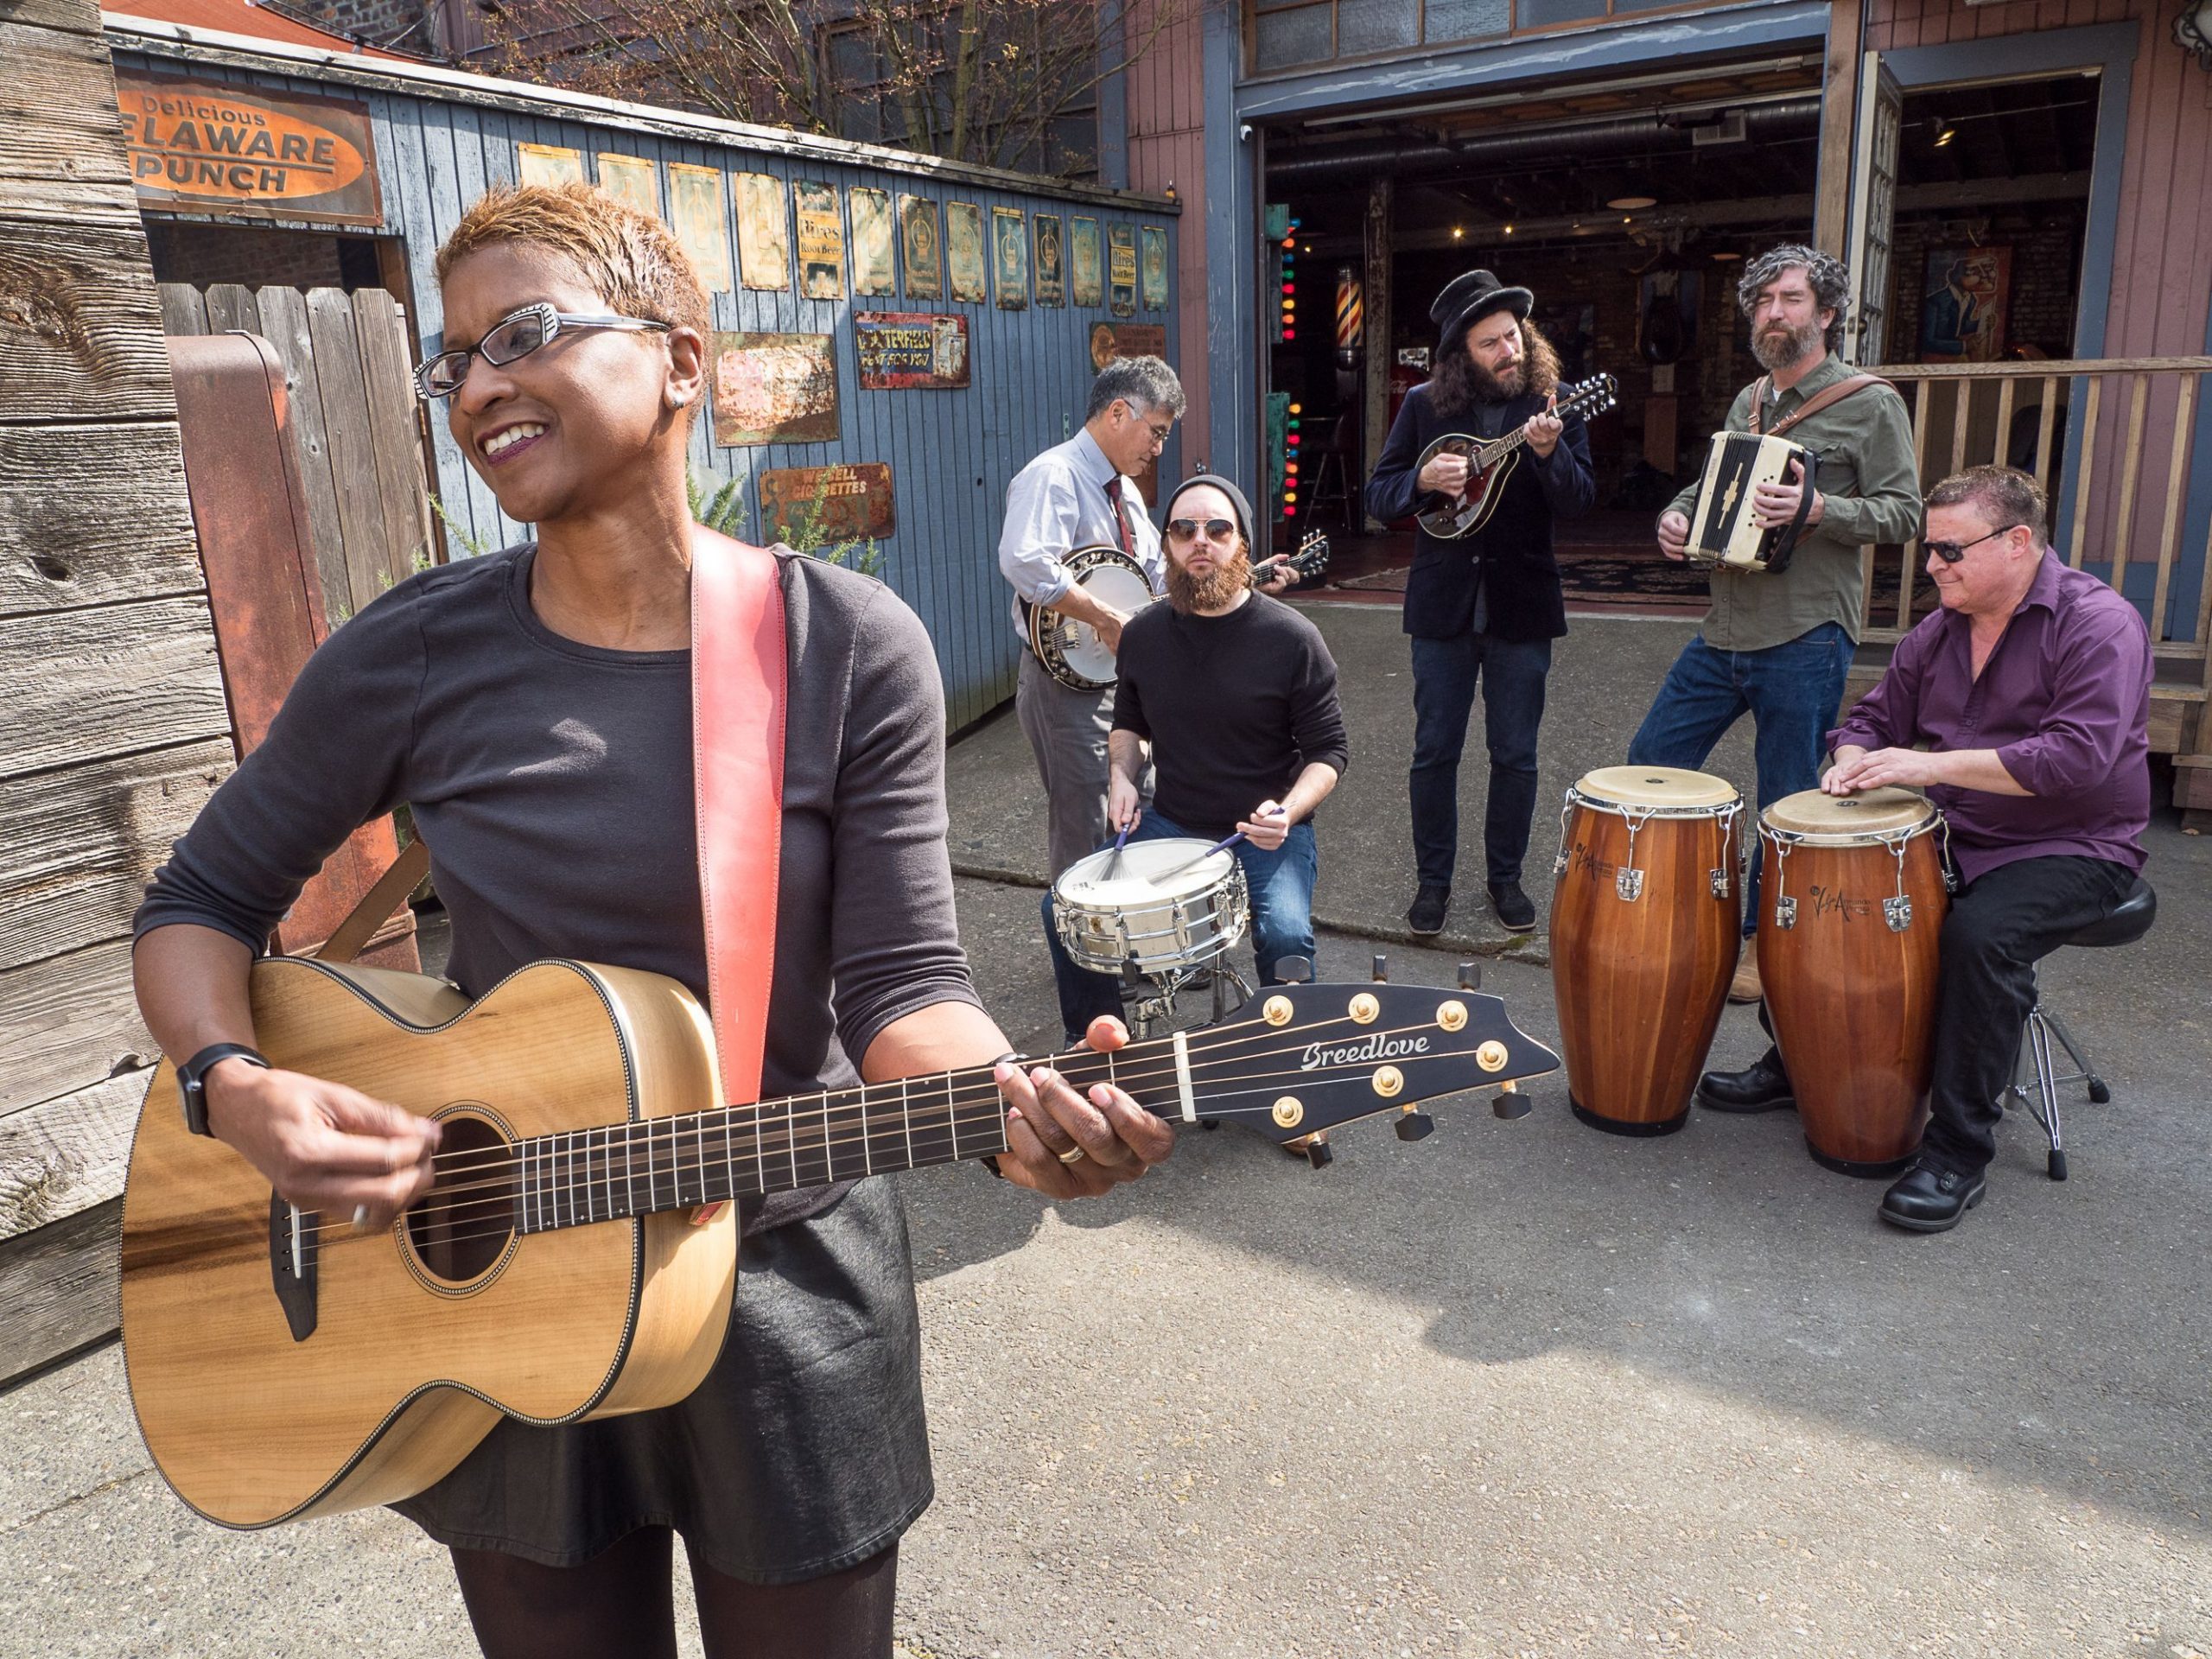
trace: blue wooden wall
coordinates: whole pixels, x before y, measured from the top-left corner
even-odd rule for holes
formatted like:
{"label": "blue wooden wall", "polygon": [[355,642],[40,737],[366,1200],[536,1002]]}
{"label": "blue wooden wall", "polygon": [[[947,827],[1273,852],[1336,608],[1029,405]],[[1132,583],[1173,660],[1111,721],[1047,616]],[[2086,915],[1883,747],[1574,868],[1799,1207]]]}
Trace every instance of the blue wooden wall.
{"label": "blue wooden wall", "polygon": [[[1008,481],[1032,456],[1079,428],[1090,382],[1090,329],[1100,320],[1165,326],[1171,362],[1179,350],[1173,281],[1177,225],[1173,205],[1116,193],[1032,188],[1010,175],[945,169],[918,157],[909,168],[885,152],[839,145],[834,158],[776,146],[671,135],[664,126],[550,101],[537,114],[346,77],[323,79],[118,50],[118,67],[249,83],[271,91],[359,99],[371,110],[388,233],[404,241],[420,354],[442,348],[442,315],[432,265],[437,246],[487,185],[515,178],[519,143],[577,150],[590,177],[603,150],[654,161],[664,210],[670,162],[720,169],[735,267],[735,174],[761,173],[791,180],[866,187],[936,200],[972,201],[982,210],[988,267],[994,206],[1055,213],[1100,220],[1103,262],[1111,226],[1163,226],[1170,237],[1168,306],[1117,320],[1103,307],[1038,308],[1032,286],[1028,309],[906,297],[902,256],[897,295],[812,302],[791,289],[714,294],[716,328],[832,335],[837,350],[840,438],[832,442],[722,449],[713,443],[711,416],[700,418],[692,462],[703,480],[744,477],[755,532],[762,523],[753,479],[767,468],[881,461],[893,468],[897,529],[881,545],[882,576],[921,617],[936,644],[952,726],[966,724],[1011,696],[1020,648],[1007,614],[1009,593],[995,558]],[[969,317],[970,385],[963,390],[861,391],[849,315],[855,309],[962,312]],[[435,488],[451,518],[480,544],[497,548],[526,538],[524,528],[505,520],[434,411]],[[1162,479],[1179,477],[1180,435],[1160,461]],[[852,277],[849,214],[846,287]]]}

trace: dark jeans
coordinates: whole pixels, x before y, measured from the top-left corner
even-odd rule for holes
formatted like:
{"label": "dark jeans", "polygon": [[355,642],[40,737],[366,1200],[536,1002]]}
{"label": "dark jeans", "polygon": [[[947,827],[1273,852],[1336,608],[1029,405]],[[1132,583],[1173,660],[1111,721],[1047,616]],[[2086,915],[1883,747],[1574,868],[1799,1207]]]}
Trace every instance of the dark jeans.
{"label": "dark jeans", "polygon": [[2116,862],[2080,856],[2054,855],[2018,861],[1986,872],[1957,893],[1942,931],[1931,1116],[1921,1149],[1923,1161],[1969,1176],[1983,1169],[1994,1156],[1994,1130],[2001,1115],[1998,1099],[2013,1078],[2024,1021],[2036,997],[2034,964],[2081,928],[2103,918],[2133,883],[2134,872]]}
{"label": "dark jeans", "polygon": [[[1312,900],[1319,862],[1314,827],[1310,820],[1292,827],[1281,848],[1269,852],[1242,841],[1230,849],[1244,870],[1250,909],[1251,938],[1260,983],[1276,983],[1276,966],[1285,957],[1314,957]],[[1052,893],[1046,891],[1041,904],[1046,941],[1051,954],[1065,1030],[1071,1045],[1080,1041],[1091,1020],[1101,1014],[1122,1014],[1119,976],[1083,969],[1068,956],[1055,924]],[[1129,842],[1185,836],[1189,833],[1148,808],[1129,836]]]}
{"label": "dark jeans", "polygon": [[[1836,716],[1854,646],[1841,626],[1830,621],[1782,645],[1757,651],[1716,651],[1698,636],[1678,656],[1630,746],[1627,764],[1700,768],[1731,726],[1747,710],[1754,718],[1758,803],[1759,811],[1786,796],[1817,786],[1827,733]],[[1744,828],[1754,855],[1742,916],[1745,936],[1756,932],[1762,855],[1755,825]]]}
{"label": "dark jeans", "polygon": [[1408,783],[1419,884],[1450,887],[1455,865],[1459,836],[1459,769],[1478,681],[1483,690],[1490,771],[1485,813],[1486,880],[1492,886],[1519,880],[1529,842],[1537,788],[1537,746],[1552,652],[1551,640],[1512,641],[1471,632],[1446,639],[1411,639],[1416,723],[1414,756]]}

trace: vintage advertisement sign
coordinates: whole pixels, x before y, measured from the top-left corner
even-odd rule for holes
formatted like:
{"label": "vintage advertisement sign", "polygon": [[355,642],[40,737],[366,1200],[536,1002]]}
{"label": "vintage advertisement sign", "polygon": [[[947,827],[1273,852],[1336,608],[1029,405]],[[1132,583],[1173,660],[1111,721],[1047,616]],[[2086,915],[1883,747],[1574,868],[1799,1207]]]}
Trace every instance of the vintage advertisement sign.
{"label": "vintage advertisement sign", "polygon": [[901,238],[906,264],[907,298],[914,300],[934,300],[943,298],[943,251],[935,200],[928,197],[901,194],[899,206]]}
{"label": "vintage advertisement sign", "polygon": [[810,467],[766,469],[760,476],[762,520],[769,537],[804,549],[841,541],[888,537],[896,528],[891,467],[885,463],[868,462]]}
{"label": "vintage advertisement sign", "polygon": [[783,181],[773,175],[744,173],[737,175],[739,246],[742,284],[748,289],[788,289],[791,285],[789,228]]}
{"label": "vintage advertisement sign", "polygon": [[869,390],[963,388],[969,385],[968,317],[959,314],[881,312],[854,314],[860,385]]}
{"label": "vintage advertisement sign", "polygon": [[1028,304],[1027,246],[1024,212],[1019,208],[992,207],[994,262],[997,306],[1003,309],[1026,309]]}
{"label": "vintage advertisement sign", "polygon": [[1109,308],[1116,315],[1127,316],[1135,314],[1136,293],[1137,263],[1134,227],[1127,226],[1109,226],[1109,254],[1108,274]]}
{"label": "vintage advertisement sign", "polygon": [[1165,310],[1168,299],[1167,236],[1165,227],[1144,226],[1141,232],[1141,284],[1142,306],[1147,310]]}
{"label": "vintage advertisement sign", "polygon": [[722,175],[717,168],[672,162],[668,166],[671,228],[710,292],[732,290],[733,285],[731,251],[723,202]]}
{"label": "vintage advertisement sign", "polygon": [[1094,323],[1090,334],[1090,352],[1094,370],[1102,369],[1115,358],[1149,355],[1165,358],[1167,347],[1166,327],[1159,324],[1115,323],[1103,321]]}
{"label": "vintage advertisement sign", "polygon": [[525,185],[557,186],[569,182],[586,182],[581,151],[571,149],[530,143],[518,143],[518,182]]}
{"label": "vintage advertisement sign", "polygon": [[1078,307],[1096,307],[1103,303],[1103,270],[1099,221],[1093,218],[1076,217],[1070,219],[1070,256],[1072,303]]}
{"label": "vintage advertisement sign", "polygon": [[881,190],[856,187],[849,192],[852,239],[853,291],[855,296],[880,296],[896,294],[894,232],[891,195]]}
{"label": "vintage advertisement sign", "polygon": [[954,200],[946,205],[946,251],[951,298],[957,302],[982,302],[988,296],[981,210],[976,204]]}
{"label": "vintage advertisement sign", "polygon": [[130,173],[141,206],[170,207],[228,218],[289,219],[346,226],[381,226],[383,216],[368,107],[351,101],[276,93],[246,86],[137,75],[126,71],[115,77]]}
{"label": "vintage advertisement sign", "polygon": [[620,201],[656,219],[660,215],[659,194],[653,161],[616,152],[599,152],[596,156],[599,189]]}
{"label": "vintage advertisement sign", "polygon": [[835,441],[839,434],[834,341],[830,335],[731,333],[717,331],[713,337],[713,414],[715,442],[721,447]]}
{"label": "vintage advertisement sign", "polygon": [[1034,216],[1035,242],[1035,295],[1039,307],[1062,307],[1065,302],[1064,245],[1061,219],[1055,215],[1039,213]]}
{"label": "vintage advertisement sign", "polygon": [[807,298],[835,301],[844,297],[843,223],[836,185],[800,181],[792,185],[800,268],[801,293]]}

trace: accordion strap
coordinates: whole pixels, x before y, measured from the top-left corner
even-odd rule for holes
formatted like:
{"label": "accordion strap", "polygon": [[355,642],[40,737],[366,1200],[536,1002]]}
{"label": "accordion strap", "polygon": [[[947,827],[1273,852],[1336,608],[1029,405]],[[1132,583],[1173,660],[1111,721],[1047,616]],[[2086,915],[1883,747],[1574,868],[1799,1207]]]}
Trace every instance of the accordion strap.
{"label": "accordion strap", "polygon": [[[1802,421],[1860,391],[1873,386],[1885,386],[1896,391],[1893,384],[1874,374],[1856,373],[1831,385],[1804,401],[1798,409],[1776,423],[1770,435],[1778,436]],[[1762,434],[1763,409],[1771,385],[1771,376],[1764,376],[1755,387],[1748,429],[1754,435]]]}

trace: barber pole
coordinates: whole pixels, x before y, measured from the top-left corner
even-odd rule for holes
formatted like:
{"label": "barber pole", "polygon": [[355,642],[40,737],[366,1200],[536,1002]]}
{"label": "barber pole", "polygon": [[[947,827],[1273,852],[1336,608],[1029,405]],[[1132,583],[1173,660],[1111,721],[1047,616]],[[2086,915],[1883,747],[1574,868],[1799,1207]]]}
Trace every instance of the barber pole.
{"label": "barber pole", "polygon": [[1336,302],[1336,346],[1339,366],[1349,368],[1356,365],[1358,351],[1363,338],[1363,309],[1361,281],[1349,265],[1338,267]]}

